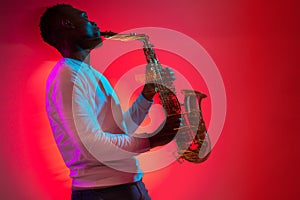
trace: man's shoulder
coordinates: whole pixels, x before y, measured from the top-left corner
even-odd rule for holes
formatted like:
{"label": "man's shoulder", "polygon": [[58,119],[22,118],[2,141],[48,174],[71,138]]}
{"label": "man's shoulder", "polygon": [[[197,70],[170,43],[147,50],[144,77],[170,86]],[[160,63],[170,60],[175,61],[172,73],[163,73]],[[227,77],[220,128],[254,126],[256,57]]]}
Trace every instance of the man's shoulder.
{"label": "man's shoulder", "polygon": [[79,79],[80,79],[82,73],[84,73],[84,68],[80,61],[74,61],[73,59],[63,58],[61,58],[53,68],[50,73],[47,80],[47,83],[60,82],[70,81],[73,82]]}
{"label": "man's shoulder", "polygon": [[72,94],[73,91],[77,89],[81,90],[82,88],[87,89],[88,82],[87,80],[88,70],[82,69],[81,69],[80,65],[75,64],[65,59],[61,59],[53,68],[48,77],[46,81],[46,89],[47,99],[56,98],[58,97],[55,95],[61,94],[68,95]]}
{"label": "man's shoulder", "polygon": [[55,65],[54,69],[55,68],[59,71],[63,73],[67,73],[83,71],[81,70],[84,69],[85,65],[83,62],[68,58],[63,58],[58,61],[59,62]]}

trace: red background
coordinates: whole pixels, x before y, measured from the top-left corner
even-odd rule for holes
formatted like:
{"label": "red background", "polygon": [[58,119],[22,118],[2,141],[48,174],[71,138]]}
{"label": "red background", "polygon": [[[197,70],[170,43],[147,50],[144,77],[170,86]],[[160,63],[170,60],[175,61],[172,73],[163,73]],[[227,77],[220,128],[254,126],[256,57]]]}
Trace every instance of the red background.
{"label": "red background", "polygon": [[[217,65],[224,81],[227,97],[227,114],[224,128],[209,160],[200,165],[186,164],[180,165],[176,163],[162,170],[144,175],[144,180],[154,200],[169,199],[242,200],[259,199],[299,199],[299,148],[297,144],[299,140],[299,93],[298,73],[299,61],[299,6],[296,1],[282,0],[277,1],[205,0],[180,0],[164,1],[160,0],[144,1],[81,1],[64,1],[88,12],[89,18],[97,22],[102,30],[112,30],[118,32],[133,28],[150,26],[167,28],[182,32],[199,42],[209,53]],[[39,35],[38,24],[39,18],[46,6],[50,6],[60,1],[11,0],[1,4],[0,11],[1,19],[1,119],[0,174],[1,178],[0,193],[1,199],[68,199],[70,194],[70,179],[54,143],[44,110],[44,83],[51,65],[60,58],[59,54],[52,48],[43,43]]]}

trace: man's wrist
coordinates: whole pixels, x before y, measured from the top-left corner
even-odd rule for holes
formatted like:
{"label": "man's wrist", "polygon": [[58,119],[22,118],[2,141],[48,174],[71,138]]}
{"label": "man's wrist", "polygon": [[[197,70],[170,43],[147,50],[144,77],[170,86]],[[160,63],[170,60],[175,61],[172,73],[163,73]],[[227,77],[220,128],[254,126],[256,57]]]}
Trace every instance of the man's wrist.
{"label": "man's wrist", "polygon": [[152,101],[154,96],[156,93],[155,89],[155,85],[152,83],[147,83],[146,85],[145,83],[143,90],[142,89],[142,94],[144,98],[150,101]]}
{"label": "man's wrist", "polygon": [[143,97],[147,100],[149,101],[153,101],[154,94],[153,96],[152,94],[150,95],[144,92],[142,92]]}

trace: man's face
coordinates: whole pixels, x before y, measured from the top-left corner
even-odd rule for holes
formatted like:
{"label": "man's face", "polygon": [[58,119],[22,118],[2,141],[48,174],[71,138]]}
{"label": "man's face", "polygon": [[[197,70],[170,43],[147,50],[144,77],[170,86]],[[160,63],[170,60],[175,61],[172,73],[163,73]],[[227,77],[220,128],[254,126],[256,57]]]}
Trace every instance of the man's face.
{"label": "man's face", "polygon": [[70,38],[72,38],[72,42],[84,49],[92,49],[94,48],[101,43],[102,43],[102,40],[100,36],[100,31],[96,23],[89,20],[86,12],[79,10],[78,10],[74,8],[74,9],[67,11],[67,15],[71,24],[73,26],[70,32]]}

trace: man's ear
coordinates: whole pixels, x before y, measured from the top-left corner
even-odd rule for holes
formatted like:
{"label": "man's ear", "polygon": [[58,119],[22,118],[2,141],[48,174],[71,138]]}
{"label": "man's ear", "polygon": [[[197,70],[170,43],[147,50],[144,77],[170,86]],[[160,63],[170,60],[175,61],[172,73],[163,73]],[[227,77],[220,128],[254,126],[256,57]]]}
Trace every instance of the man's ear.
{"label": "man's ear", "polygon": [[65,18],[61,20],[61,25],[66,28],[71,29],[75,29],[75,27],[73,23],[68,19]]}

